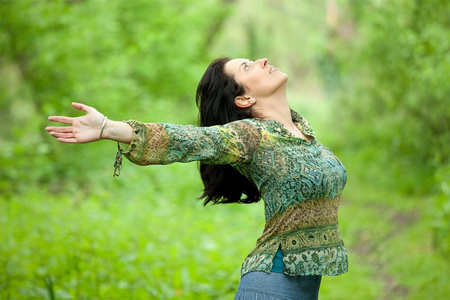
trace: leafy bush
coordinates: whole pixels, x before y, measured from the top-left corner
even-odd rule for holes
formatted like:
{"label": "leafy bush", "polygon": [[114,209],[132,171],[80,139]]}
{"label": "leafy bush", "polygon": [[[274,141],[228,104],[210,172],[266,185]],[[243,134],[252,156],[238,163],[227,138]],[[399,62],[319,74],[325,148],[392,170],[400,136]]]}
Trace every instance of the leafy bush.
{"label": "leafy bush", "polygon": [[[0,188],[7,194],[19,192],[32,183],[59,186],[67,184],[61,178],[71,178],[85,185],[89,183],[88,167],[98,167],[111,163],[115,150],[111,150],[111,157],[101,156],[105,146],[96,145],[67,147],[58,147],[43,129],[49,125],[45,116],[58,114],[77,115],[70,107],[70,101],[84,102],[97,108],[112,119],[129,118],[144,120],[158,120],[158,114],[164,106],[165,110],[173,109],[174,115],[171,120],[183,121],[188,118],[180,113],[186,105],[186,98],[193,107],[195,87],[209,59],[204,52],[206,42],[212,39],[215,27],[220,27],[221,19],[229,13],[228,6],[218,1],[208,1],[194,4],[190,1],[84,1],[25,1],[2,1],[0,10],[2,23],[0,35],[2,81],[0,82],[1,110],[0,118],[2,147],[0,158],[2,173]],[[83,160],[73,160],[74,154],[83,151]],[[190,121],[195,122],[195,113],[190,113]]]}
{"label": "leafy bush", "polygon": [[399,189],[407,193],[440,194],[434,212],[436,231],[441,243],[448,245],[450,237],[443,234],[442,230],[448,233],[448,207],[450,199],[447,190],[440,187],[448,185],[450,157],[448,150],[450,143],[450,118],[448,100],[450,89],[448,78],[450,71],[450,39],[448,38],[450,2],[445,0],[419,1],[400,0],[396,1],[348,1],[344,2],[351,22],[343,25],[352,27],[353,34],[348,43],[343,36],[336,38],[334,51],[328,58],[336,67],[335,77],[338,81],[338,100],[335,107],[336,115],[334,122],[340,126],[346,137],[338,146],[347,151],[350,165],[355,168],[362,177],[376,185]]}

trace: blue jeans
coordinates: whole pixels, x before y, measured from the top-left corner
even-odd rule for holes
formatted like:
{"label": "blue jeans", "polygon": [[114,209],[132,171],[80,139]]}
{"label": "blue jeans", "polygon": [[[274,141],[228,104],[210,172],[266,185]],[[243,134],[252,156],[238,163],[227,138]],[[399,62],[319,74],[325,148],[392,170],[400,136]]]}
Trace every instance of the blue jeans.
{"label": "blue jeans", "polygon": [[238,290],[233,300],[313,300],[317,300],[321,281],[321,276],[312,275],[310,276],[291,276],[281,273],[272,272],[268,274],[264,272],[251,272],[244,275],[241,280]]}

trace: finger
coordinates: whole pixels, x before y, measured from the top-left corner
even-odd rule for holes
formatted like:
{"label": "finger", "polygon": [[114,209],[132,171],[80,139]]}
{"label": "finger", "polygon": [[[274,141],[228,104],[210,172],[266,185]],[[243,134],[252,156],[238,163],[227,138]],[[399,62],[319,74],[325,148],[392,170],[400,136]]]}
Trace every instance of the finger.
{"label": "finger", "polygon": [[72,130],[73,130],[71,126],[66,126],[68,127],[46,127],[45,130],[51,132],[72,132]]}
{"label": "finger", "polygon": [[56,138],[74,138],[74,137],[73,133],[64,133],[52,131],[48,133],[50,134],[50,135]]}
{"label": "finger", "polygon": [[78,143],[76,139],[74,138],[58,138],[57,140],[58,142],[67,143]]}
{"label": "finger", "polygon": [[50,116],[49,115],[48,120],[54,122],[58,122],[66,124],[72,124],[74,118],[62,116]]}

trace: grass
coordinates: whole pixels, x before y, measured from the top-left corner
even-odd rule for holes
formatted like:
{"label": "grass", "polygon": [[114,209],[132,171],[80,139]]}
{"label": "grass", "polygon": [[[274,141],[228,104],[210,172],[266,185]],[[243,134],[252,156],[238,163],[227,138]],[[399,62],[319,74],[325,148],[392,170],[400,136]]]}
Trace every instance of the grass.
{"label": "grass", "polygon": [[[67,186],[64,194],[53,195],[49,187],[29,188],[24,193],[1,199],[0,232],[0,299],[232,299],[239,282],[240,265],[262,231],[264,219],[262,203],[251,205],[226,205],[203,208],[197,200],[201,186],[195,164],[176,164],[168,166],[136,167],[126,162],[121,178],[112,179],[110,167],[100,171],[97,190],[79,190],[75,184]],[[431,234],[424,199],[382,190],[362,184],[350,175],[340,212],[341,229],[350,255],[350,272],[341,276],[323,278],[320,299],[442,299],[450,293],[448,285],[448,261],[432,249]]]}
{"label": "grass", "polygon": [[[355,176],[350,175],[348,184],[344,193],[344,199],[340,209],[340,221],[342,233],[350,256],[350,272],[342,276],[323,280],[322,299],[445,299],[450,292],[449,281],[449,260],[432,247],[431,223],[428,204],[432,202],[425,197],[406,195],[371,186],[363,183]],[[357,174],[350,169],[348,174]]]}
{"label": "grass", "polygon": [[[0,202],[3,213],[1,219],[2,236],[0,257],[2,268],[0,299],[50,299],[53,293],[56,299],[140,299],[144,298],[165,299],[229,299],[238,285],[240,264],[261,232],[263,223],[262,206],[228,206],[203,208],[200,202],[195,200],[200,188],[194,165],[174,165],[169,167],[152,167],[146,175],[140,169],[132,175],[130,171],[118,180],[110,181],[110,189],[91,192],[78,191],[70,195],[54,196],[42,190],[34,190]],[[140,179],[138,186],[134,185],[135,179],[140,176],[149,178],[147,184]],[[173,174],[177,174],[182,182],[174,182]]]}

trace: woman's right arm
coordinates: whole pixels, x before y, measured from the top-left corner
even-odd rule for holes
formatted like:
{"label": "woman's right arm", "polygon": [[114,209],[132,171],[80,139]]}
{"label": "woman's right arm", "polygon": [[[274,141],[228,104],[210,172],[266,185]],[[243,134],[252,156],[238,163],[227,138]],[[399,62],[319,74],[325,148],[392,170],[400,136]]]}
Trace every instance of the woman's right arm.
{"label": "woman's right arm", "polygon": [[76,109],[87,113],[83,116],[78,117],[50,116],[48,120],[65,124],[69,124],[72,126],[50,126],[45,129],[60,142],[67,143],[86,143],[100,140],[99,139],[101,131],[102,133],[101,139],[107,139],[123,143],[130,143],[132,135],[132,129],[130,125],[124,122],[113,121],[107,119],[104,128],[103,132],[101,130],[105,117],[105,116],[92,107],[79,103],[73,103],[72,106]]}
{"label": "woman's right arm", "polygon": [[201,161],[208,164],[228,164],[239,161],[243,162],[251,160],[253,153],[258,146],[261,136],[255,125],[244,121],[239,121],[217,126],[205,127],[198,127],[190,125],[183,125],[160,123],[146,123],[130,120],[123,122],[107,120],[103,132],[101,129],[106,117],[92,107],[77,103],[71,103],[75,109],[85,112],[84,116],[76,117],[54,116],[49,117],[50,121],[71,125],[69,126],[46,127],[47,131],[60,142],[67,143],[85,143],[98,141],[101,132],[101,139],[107,139],[119,142],[119,153],[124,154],[129,160],[138,165],[161,164],[167,164],[177,162]]}
{"label": "woman's right arm", "polygon": [[164,123],[144,123],[133,120],[128,120],[127,122],[133,128],[133,132],[131,142],[127,144],[120,144],[120,152],[133,163],[140,165],[168,164],[176,162],[181,162],[185,163],[193,161],[198,161],[208,164],[229,164],[239,162],[247,162],[251,161],[254,152],[260,144],[261,136],[257,126],[251,122],[242,120],[222,125],[207,127],[200,127],[189,125],[184,125]]}

